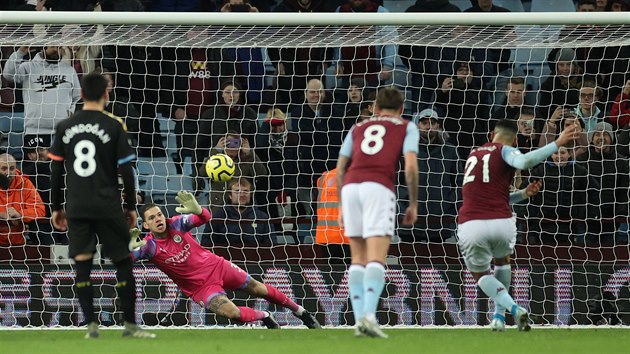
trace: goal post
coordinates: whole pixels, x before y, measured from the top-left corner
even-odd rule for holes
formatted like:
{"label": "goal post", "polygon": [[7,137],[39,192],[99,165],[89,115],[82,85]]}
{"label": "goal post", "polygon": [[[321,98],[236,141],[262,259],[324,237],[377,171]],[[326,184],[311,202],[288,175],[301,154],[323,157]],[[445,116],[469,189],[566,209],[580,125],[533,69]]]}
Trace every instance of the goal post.
{"label": "goal post", "polygon": [[[514,207],[518,228],[511,292],[516,302],[533,312],[537,324],[557,326],[611,324],[630,315],[626,307],[607,314],[598,308],[603,296],[608,305],[629,297],[630,273],[628,243],[628,167],[630,132],[630,92],[630,18],[627,13],[300,13],[218,13],[0,12],[0,62],[4,79],[0,95],[1,147],[18,158],[18,169],[34,159],[24,140],[47,117],[31,115],[35,95],[6,72],[10,57],[18,47],[67,46],[61,60],[80,70],[96,67],[113,78],[111,110],[126,120],[138,157],[136,168],[142,198],[162,205],[174,217],[175,195],[181,189],[196,191],[201,204],[212,209],[216,221],[193,232],[203,245],[295,299],[327,326],[353,325],[346,270],[349,263],[348,244],[321,243],[318,237],[335,230],[334,221],[321,216],[324,209],[334,209],[335,201],[323,199],[324,172],[334,166],[343,136],[359,117],[369,115],[376,89],[393,84],[406,94],[404,117],[418,123],[424,119],[437,122],[441,130],[421,128],[419,220],[415,226],[397,225],[386,273],[388,281],[377,313],[382,324],[409,326],[486,326],[494,310],[464,267],[456,243],[456,219],[468,150],[488,140],[488,130],[498,118],[515,119],[519,125],[519,148],[530,151],[555,134],[547,123],[556,118],[559,125],[570,119],[583,126],[583,145],[571,146],[571,162],[551,160],[516,176],[515,187],[534,179],[544,180],[541,195]],[[0,326],[78,326],[83,320],[73,286],[73,270],[63,238],[44,239],[41,225],[50,225],[49,217],[40,219],[37,227],[21,225],[25,242],[0,244]],[[138,323],[147,325],[206,326],[233,324],[180,297],[176,285],[147,261],[135,265]],[[239,173],[249,178],[251,213],[239,220],[233,216],[238,204],[230,185],[212,183],[197,171],[206,157],[235,148]],[[95,303],[102,324],[116,324],[115,268],[98,256],[93,277],[100,296]],[[275,312],[276,320],[285,326],[302,324],[292,314],[236,292],[235,303]],[[396,189],[399,210],[406,208],[407,193],[400,177]],[[553,115],[557,106],[568,109],[561,117]],[[569,69],[559,67],[557,62],[570,63]],[[23,175],[35,181],[39,175]]]}

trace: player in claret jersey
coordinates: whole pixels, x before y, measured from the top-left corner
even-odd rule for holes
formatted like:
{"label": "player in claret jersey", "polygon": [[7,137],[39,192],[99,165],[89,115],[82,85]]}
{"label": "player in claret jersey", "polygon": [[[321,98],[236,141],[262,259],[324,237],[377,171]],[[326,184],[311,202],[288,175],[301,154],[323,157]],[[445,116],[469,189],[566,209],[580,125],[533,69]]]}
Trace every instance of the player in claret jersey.
{"label": "player in claret jersey", "polygon": [[406,183],[409,191],[409,206],[405,213],[403,224],[413,224],[417,216],[417,187],[418,181],[417,156],[419,141],[419,132],[414,124],[401,118],[405,96],[394,87],[378,90],[375,106],[375,116],[364,120],[353,126],[342,145],[337,166],[337,184],[341,202],[339,221],[345,228],[345,234],[349,237],[352,262],[348,272],[350,296],[356,323],[355,335],[387,338],[386,334],[381,331],[375,315],[381,293],[385,283],[385,271],[384,266],[391,239],[394,233],[396,212],[396,198],[394,192],[394,180],[401,154],[404,154]]}
{"label": "player in claret jersey", "polygon": [[[524,189],[510,194],[509,189],[514,177],[515,169],[529,169],[544,161],[562,146],[578,137],[579,133],[574,127],[564,130],[556,141],[523,155],[514,145],[518,129],[515,121],[501,120],[497,122],[491,137],[491,142],[472,150],[466,162],[463,184],[463,204],[459,211],[458,220],[458,243],[466,265],[484,293],[493,299],[496,305],[495,312],[491,325],[493,331],[505,331],[505,311],[509,310],[514,317],[519,331],[530,331],[529,316],[526,309],[517,305],[508,292],[512,278],[510,260],[516,240],[516,222],[509,203],[516,203],[537,194],[541,186],[540,181],[533,182]],[[490,274],[491,263],[494,258],[494,275]]]}
{"label": "player in claret jersey", "polygon": [[241,290],[253,296],[263,298],[272,303],[289,309],[310,329],[322,328],[314,316],[275,288],[257,281],[239,267],[202,247],[190,233],[192,228],[204,225],[210,221],[211,215],[207,209],[201,207],[190,192],[178,192],[176,200],[183,205],[175,210],[186,214],[167,219],[156,204],[146,204],[141,211],[144,227],[150,230],[150,234],[141,241],[136,241],[140,230],[132,230],[132,260],[148,259],[174,281],[185,295],[218,315],[242,322],[250,322],[261,320],[268,328],[275,329],[280,328],[270,312],[251,309],[247,307],[238,307],[227,297],[224,289]]}

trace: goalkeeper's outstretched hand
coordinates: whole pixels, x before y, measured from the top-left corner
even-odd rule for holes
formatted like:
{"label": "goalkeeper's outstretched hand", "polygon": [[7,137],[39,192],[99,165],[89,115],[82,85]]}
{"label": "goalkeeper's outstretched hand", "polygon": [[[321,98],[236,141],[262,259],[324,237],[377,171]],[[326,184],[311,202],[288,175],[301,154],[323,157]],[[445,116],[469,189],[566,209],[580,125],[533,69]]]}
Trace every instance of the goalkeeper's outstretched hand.
{"label": "goalkeeper's outstretched hand", "polygon": [[175,198],[177,202],[178,202],[183,206],[175,208],[178,213],[191,213],[196,215],[200,215],[202,213],[202,209],[192,193],[185,191],[180,191]]}
{"label": "goalkeeper's outstretched hand", "polygon": [[139,236],[141,232],[138,228],[135,228],[130,230],[130,234],[129,251],[133,251],[145,245],[147,241],[143,240],[138,241],[138,236]]}

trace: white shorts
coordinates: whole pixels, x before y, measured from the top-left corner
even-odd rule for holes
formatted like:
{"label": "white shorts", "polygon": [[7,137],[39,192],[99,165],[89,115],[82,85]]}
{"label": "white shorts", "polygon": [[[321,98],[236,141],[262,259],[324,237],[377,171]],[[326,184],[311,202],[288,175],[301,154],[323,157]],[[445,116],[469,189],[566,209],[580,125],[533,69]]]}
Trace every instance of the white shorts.
{"label": "white shorts", "polygon": [[480,220],[471,220],[459,225],[458,226],[458,244],[466,265],[471,272],[481,273],[489,270],[493,258],[502,258],[512,254],[516,241],[516,217],[511,218]]}
{"label": "white shorts", "polygon": [[366,238],[376,236],[393,236],[395,228],[396,208],[396,197],[393,191],[379,183],[373,182],[363,182],[345,185],[342,189],[342,207],[344,228],[346,237],[361,237]]}

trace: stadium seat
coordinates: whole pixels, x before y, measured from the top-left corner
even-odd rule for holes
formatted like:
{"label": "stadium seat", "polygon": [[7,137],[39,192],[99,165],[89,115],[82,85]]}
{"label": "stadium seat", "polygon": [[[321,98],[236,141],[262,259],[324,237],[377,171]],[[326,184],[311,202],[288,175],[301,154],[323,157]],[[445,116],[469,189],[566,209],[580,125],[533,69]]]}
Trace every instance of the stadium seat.
{"label": "stadium seat", "polygon": [[531,12],[575,12],[575,3],[571,0],[532,0],[531,5]]}
{"label": "stadium seat", "polygon": [[0,112],[0,131],[3,133],[22,133],[24,130],[24,112]]}
{"label": "stadium seat", "polygon": [[136,165],[138,170],[139,175],[153,175],[168,176],[177,174],[174,166],[172,162],[167,158],[143,158],[141,157],[137,159]]}

